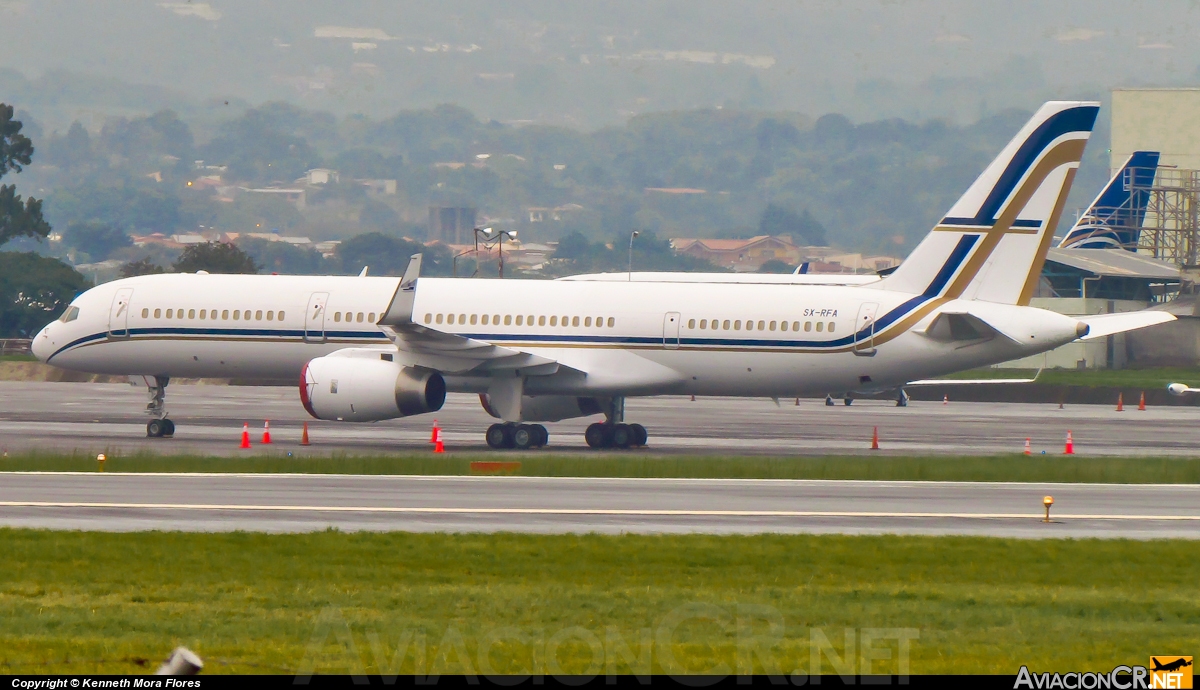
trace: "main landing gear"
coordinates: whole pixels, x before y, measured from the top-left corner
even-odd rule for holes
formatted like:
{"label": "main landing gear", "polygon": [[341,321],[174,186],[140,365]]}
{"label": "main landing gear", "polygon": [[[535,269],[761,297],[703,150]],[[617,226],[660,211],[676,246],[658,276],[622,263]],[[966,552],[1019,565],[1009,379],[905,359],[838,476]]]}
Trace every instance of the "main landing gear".
{"label": "main landing gear", "polygon": [[513,449],[524,450],[544,447],[548,442],[548,430],[540,424],[526,424],[504,423],[491,425],[486,432],[486,441],[489,447],[496,449]]}
{"label": "main landing gear", "polygon": [[612,401],[605,413],[607,418],[605,422],[594,423],[587,427],[585,434],[585,439],[589,447],[596,449],[607,448],[619,448],[642,447],[646,445],[648,440],[648,433],[645,427],[639,424],[624,424],[624,398],[616,397]]}
{"label": "main landing gear", "polygon": [[146,406],[146,413],[153,417],[147,424],[147,438],[172,438],[175,431],[175,425],[173,421],[167,418],[167,413],[165,407],[165,390],[169,382],[169,377],[163,376],[154,376],[154,385],[148,385],[149,402]]}

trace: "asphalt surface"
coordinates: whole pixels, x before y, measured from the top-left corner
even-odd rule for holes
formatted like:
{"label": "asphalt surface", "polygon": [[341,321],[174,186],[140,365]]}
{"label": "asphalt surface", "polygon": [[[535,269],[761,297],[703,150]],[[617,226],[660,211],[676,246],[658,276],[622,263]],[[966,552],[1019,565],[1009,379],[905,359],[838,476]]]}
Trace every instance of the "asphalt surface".
{"label": "asphalt surface", "polygon": [[[1153,407],[1141,412],[1132,404],[1119,414],[1111,406],[1004,403],[914,402],[904,409],[884,400],[858,400],[851,406],[826,407],[820,399],[782,400],[779,404],[763,399],[663,397],[627,400],[626,421],[643,423],[650,431],[650,448],[631,452],[681,454],[829,454],[868,453],[873,428],[878,427],[883,454],[995,454],[1019,452],[1029,436],[1034,452],[1061,453],[1068,430],[1072,432],[1077,453],[1084,455],[1193,455],[1200,446],[1200,409],[1193,407]],[[435,417],[443,428],[447,449],[487,452],[482,433],[492,420],[472,395],[451,395],[439,413],[371,424],[351,424],[313,420],[303,411],[294,388],[190,385],[171,385],[166,405],[178,427],[174,439],[145,438],[144,389],[118,384],[0,382],[0,449],[11,452],[31,449],[94,452],[106,449],[128,452],[144,449],[165,453],[237,454],[243,422],[249,424],[256,443],[265,420],[270,420],[274,443],[269,452],[298,451],[302,423],[309,422],[312,453],[427,452],[431,425]],[[589,453],[582,436],[585,426],[599,417],[548,424],[551,451]]]}
{"label": "asphalt surface", "polygon": [[[289,533],[336,527],[346,530],[584,532],[827,533],[894,533],[985,535],[1031,538],[1057,537],[1200,538],[1200,486],[815,481],[307,475],[0,473],[0,525],[117,531],[156,529],[199,531],[245,530]],[[1055,497],[1051,523],[1043,523],[1042,500],[1046,494]]]}

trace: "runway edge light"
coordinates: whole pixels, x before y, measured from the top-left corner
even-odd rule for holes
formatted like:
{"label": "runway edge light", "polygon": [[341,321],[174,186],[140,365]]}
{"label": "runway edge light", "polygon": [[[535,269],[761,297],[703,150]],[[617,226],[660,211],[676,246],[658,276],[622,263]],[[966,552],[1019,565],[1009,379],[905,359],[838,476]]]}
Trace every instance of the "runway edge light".
{"label": "runway edge light", "polygon": [[1043,503],[1045,511],[1045,516],[1043,520],[1044,523],[1048,523],[1051,522],[1050,517],[1050,509],[1054,502],[1053,496],[1046,495],[1043,499]]}

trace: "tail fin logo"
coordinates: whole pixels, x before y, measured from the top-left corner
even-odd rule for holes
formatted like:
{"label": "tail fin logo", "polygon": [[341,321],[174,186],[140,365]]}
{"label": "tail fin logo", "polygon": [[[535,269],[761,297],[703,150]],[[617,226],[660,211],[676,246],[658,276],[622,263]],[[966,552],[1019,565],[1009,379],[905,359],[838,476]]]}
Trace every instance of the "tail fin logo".
{"label": "tail fin logo", "polygon": [[1060,243],[1060,248],[1120,248],[1135,252],[1140,238],[1140,231],[1146,212],[1160,156],[1159,152],[1137,151],[1129,157]]}
{"label": "tail fin logo", "polygon": [[1098,113],[1098,103],[1050,102],[1042,106],[960,198],[942,220],[883,285],[887,288],[914,293],[926,298],[979,299],[1010,304],[1027,304],[1033,291],[1078,165]]}

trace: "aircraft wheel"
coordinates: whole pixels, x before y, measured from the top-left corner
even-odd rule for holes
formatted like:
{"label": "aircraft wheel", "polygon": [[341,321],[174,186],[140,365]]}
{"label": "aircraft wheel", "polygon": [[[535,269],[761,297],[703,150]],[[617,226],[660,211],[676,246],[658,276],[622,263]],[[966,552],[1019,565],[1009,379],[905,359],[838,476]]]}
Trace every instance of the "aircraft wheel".
{"label": "aircraft wheel", "polygon": [[825,405],[828,406],[835,406],[835,402],[831,396],[827,396],[825,400]]}
{"label": "aircraft wheel", "polygon": [[643,447],[647,445],[648,437],[648,432],[644,426],[636,423],[629,426],[633,435],[633,446]]}
{"label": "aircraft wheel", "polygon": [[487,428],[485,436],[486,441],[489,447],[493,449],[502,449],[509,448],[512,442],[512,438],[508,426],[504,424],[493,424]]}
{"label": "aircraft wheel", "polygon": [[845,406],[849,406],[852,405],[853,399],[849,397],[845,397],[843,401]]}
{"label": "aircraft wheel", "polygon": [[546,446],[548,443],[548,431],[542,424],[536,424],[531,426],[536,432],[537,437],[535,446],[540,448]]}
{"label": "aircraft wheel", "polygon": [[611,430],[611,445],[618,448],[627,448],[633,443],[634,435],[628,424],[615,424]]}
{"label": "aircraft wheel", "polygon": [[512,429],[511,434],[512,442],[512,446],[519,450],[526,450],[537,445],[539,434],[531,425],[521,424]]}
{"label": "aircraft wheel", "polygon": [[147,422],[147,438],[159,438],[163,437],[166,429],[165,420],[157,419]]}
{"label": "aircraft wheel", "polygon": [[173,437],[175,430],[175,425],[173,421],[169,419],[163,419],[163,421],[165,428],[162,434],[163,437]]}
{"label": "aircraft wheel", "polygon": [[585,435],[585,439],[590,448],[597,449],[608,447],[611,443],[611,436],[610,431],[607,425],[602,423],[593,423],[586,428]]}

